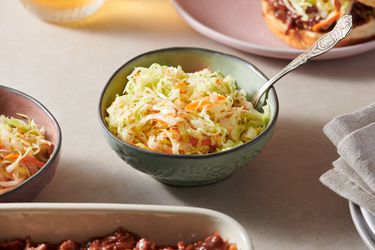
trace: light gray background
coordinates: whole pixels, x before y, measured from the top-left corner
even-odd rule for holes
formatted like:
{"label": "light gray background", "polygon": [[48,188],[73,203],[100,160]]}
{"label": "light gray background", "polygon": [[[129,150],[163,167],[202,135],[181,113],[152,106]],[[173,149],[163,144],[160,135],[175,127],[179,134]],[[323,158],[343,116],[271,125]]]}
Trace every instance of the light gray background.
{"label": "light gray background", "polygon": [[54,180],[35,201],[42,202],[108,202],[196,206],[214,209],[228,214],[240,222],[247,230],[257,249],[365,249],[354,227],[349,213],[347,201],[335,195],[318,181],[319,176],[331,167],[331,162],[337,158],[336,150],[322,133],[322,127],[334,116],[360,108],[375,100],[375,51],[346,59],[330,61],[313,62],[281,80],[276,87],[280,102],[280,114],[276,131],[266,150],[250,165],[223,182],[214,185],[196,188],[176,188],[163,185],[149,177],[128,167],[110,148],[104,140],[97,113],[98,99],[102,89],[113,72],[129,59],[149,50],[173,46],[197,46],[226,52],[248,59],[270,77],[286,65],[287,61],[260,57],[247,54],[225,47],[198,34],[183,22],[166,0],[110,0],[99,13],[82,24],[71,26],[57,26],[40,21],[25,10],[19,2],[14,0],[2,0],[0,6],[0,83],[23,91],[37,98],[55,115],[63,130],[62,158]]}

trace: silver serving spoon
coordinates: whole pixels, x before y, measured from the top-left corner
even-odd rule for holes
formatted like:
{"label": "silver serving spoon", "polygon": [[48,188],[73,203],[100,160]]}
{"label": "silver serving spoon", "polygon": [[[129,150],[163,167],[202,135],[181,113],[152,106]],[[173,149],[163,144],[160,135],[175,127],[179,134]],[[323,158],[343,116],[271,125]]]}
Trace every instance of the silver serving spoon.
{"label": "silver serving spoon", "polygon": [[324,35],[320,38],[307,50],[302,54],[297,57],[276,75],[272,78],[264,85],[261,87],[253,97],[251,101],[254,108],[256,108],[261,98],[269,89],[276,82],[281,78],[290,72],[294,70],[300,66],[305,63],[310,59],[325,53],[332,49],[337,43],[346,37],[351,33],[352,27],[352,15],[345,15],[339,19],[333,30]]}

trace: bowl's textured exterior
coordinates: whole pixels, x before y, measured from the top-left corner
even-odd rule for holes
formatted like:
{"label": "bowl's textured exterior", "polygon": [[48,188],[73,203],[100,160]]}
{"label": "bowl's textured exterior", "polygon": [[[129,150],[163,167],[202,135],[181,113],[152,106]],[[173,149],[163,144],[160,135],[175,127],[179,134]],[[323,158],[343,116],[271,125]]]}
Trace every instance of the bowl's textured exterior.
{"label": "bowl's textured exterior", "polygon": [[270,89],[267,99],[271,109],[271,117],[267,128],[255,139],[233,149],[218,153],[205,155],[171,155],[153,152],[139,148],[122,141],[113,135],[107,128],[105,120],[107,114],[106,110],[114,100],[117,94],[121,94],[127,82],[126,78],[135,67],[142,66],[147,67],[154,63],[158,63],[163,65],[176,66],[181,65],[184,71],[191,72],[208,67],[213,70],[219,71],[225,75],[230,75],[236,79],[238,87],[245,90],[250,97],[268,80],[261,72],[248,62],[237,57],[205,49],[189,48],[170,48],[150,52],[139,56],[131,60],[116,71],[104,89],[100,99],[99,110],[100,121],[105,131],[105,136],[111,147],[123,160],[136,169],[150,175],[159,181],[167,184],[181,186],[192,186],[209,184],[217,182],[226,178],[255,158],[266,145],[272,135],[278,115],[278,101],[274,89]]}
{"label": "bowl's textured exterior", "polygon": [[36,197],[43,189],[46,186],[50,183],[55,173],[60,158],[61,136],[61,130],[56,120],[48,110],[43,105],[33,98],[19,91],[0,85],[0,115],[3,115],[16,117],[18,113],[27,115],[29,118],[34,120],[37,125],[45,128],[47,139],[51,141],[53,145],[53,151],[47,163],[35,174],[26,180],[14,189],[5,193],[0,196],[0,202],[20,202],[29,201]]}

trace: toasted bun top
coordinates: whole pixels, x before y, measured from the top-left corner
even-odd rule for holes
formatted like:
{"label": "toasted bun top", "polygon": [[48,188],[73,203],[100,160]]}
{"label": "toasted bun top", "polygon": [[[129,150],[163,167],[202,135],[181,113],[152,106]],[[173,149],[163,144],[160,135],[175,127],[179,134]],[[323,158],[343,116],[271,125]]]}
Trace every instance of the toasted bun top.
{"label": "toasted bun top", "polygon": [[[287,25],[274,16],[274,14],[269,7],[268,3],[264,0],[262,0],[263,15],[268,26],[271,31],[276,35],[282,39],[288,44],[296,48],[304,49],[310,47],[318,38],[322,36],[326,32],[316,32],[308,30],[300,29],[292,29],[287,32],[288,28]],[[375,18],[371,18],[368,22],[359,26],[355,27],[349,37],[340,42],[339,46],[343,46],[348,45],[355,44],[373,39],[375,39]]]}
{"label": "toasted bun top", "polygon": [[358,0],[358,2],[360,2],[364,4],[375,8],[375,0]]}

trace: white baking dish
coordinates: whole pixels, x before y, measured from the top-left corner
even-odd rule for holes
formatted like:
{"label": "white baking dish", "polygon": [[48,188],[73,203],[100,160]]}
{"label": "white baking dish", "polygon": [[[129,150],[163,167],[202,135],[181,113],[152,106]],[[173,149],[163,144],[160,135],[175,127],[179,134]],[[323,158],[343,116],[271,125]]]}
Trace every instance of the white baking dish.
{"label": "white baking dish", "polygon": [[215,232],[219,232],[224,239],[236,244],[239,250],[253,250],[251,242],[242,226],[231,217],[213,210],[191,207],[144,205],[89,203],[9,203],[0,205],[0,239],[23,238],[29,236],[35,241],[59,242],[66,239],[70,239],[81,242],[97,236],[103,236],[112,232],[117,228],[120,227],[161,244],[175,244],[180,240],[190,242],[202,239]]}

